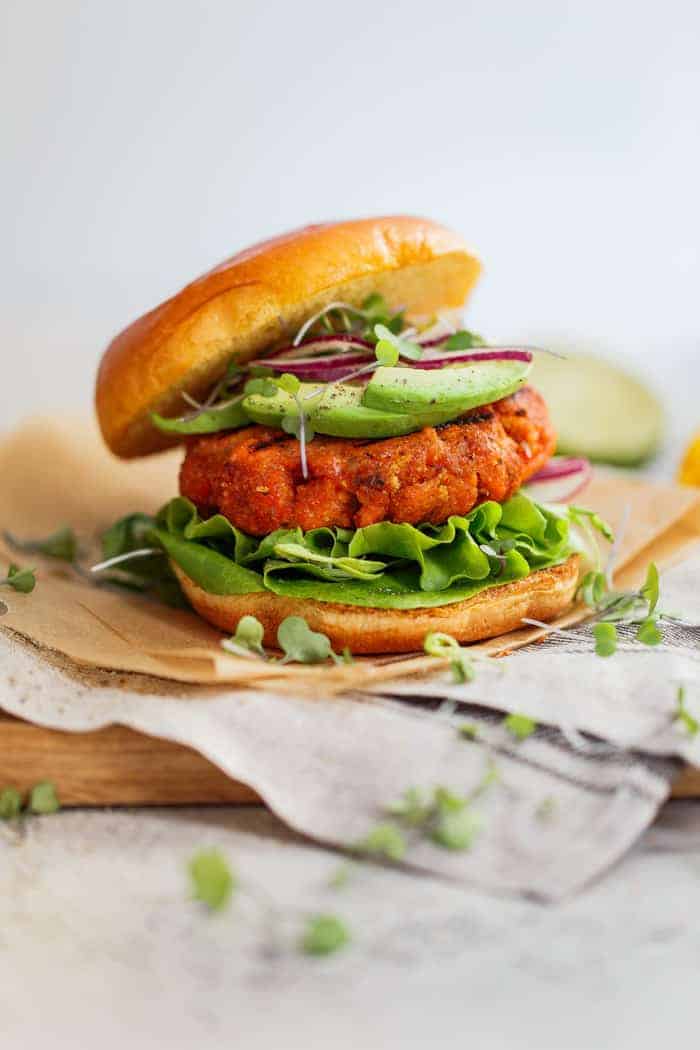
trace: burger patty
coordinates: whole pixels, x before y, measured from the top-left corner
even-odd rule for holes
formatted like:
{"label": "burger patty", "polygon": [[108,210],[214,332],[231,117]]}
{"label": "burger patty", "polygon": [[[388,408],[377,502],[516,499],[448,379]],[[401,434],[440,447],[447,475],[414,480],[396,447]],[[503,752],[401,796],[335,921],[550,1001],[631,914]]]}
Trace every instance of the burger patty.
{"label": "burger patty", "polygon": [[548,460],[554,450],[556,438],[543,398],[532,387],[525,387],[501,401],[472,410],[456,421],[398,438],[374,440],[341,439],[318,435],[307,445],[308,479],[302,476],[299,442],[280,430],[256,425],[226,433],[191,439],[180,473],[180,492],[194,503],[203,517],[220,511],[234,526],[259,537],[282,527],[298,526],[305,530],[323,526],[360,527],[386,520],[401,523],[443,523],[451,514],[463,515],[485,500],[505,501]]}

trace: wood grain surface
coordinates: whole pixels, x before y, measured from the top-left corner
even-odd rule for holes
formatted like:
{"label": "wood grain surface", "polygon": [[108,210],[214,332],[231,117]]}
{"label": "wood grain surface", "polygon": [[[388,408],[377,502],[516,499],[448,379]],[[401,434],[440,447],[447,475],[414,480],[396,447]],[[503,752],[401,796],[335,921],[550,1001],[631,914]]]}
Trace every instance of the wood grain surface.
{"label": "wood grain surface", "polygon": [[196,752],[181,745],[146,736],[124,727],[114,726],[87,733],[71,733],[39,727],[7,716],[0,716],[0,787],[12,785],[25,792],[39,780],[53,780],[63,805],[168,805],[202,803],[250,803],[260,801],[252,790],[227,776]]}

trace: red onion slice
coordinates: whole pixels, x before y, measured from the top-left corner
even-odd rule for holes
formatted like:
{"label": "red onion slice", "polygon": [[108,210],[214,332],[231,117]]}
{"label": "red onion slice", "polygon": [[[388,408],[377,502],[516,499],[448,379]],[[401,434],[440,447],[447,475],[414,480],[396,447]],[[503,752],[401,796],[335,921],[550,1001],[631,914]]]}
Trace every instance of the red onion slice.
{"label": "red onion slice", "polygon": [[307,358],[272,358],[256,361],[256,365],[266,367],[276,372],[282,373],[286,372],[294,375],[302,381],[333,382],[342,378],[355,368],[374,361],[374,355],[365,353],[342,353],[332,355]]}
{"label": "red onion slice", "polygon": [[566,477],[583,472],[590,472],[591,466],[589,460],[583,457],[559,457],[555,456],[539,471],[531,477],[530,481],[533,482],[545,481],[551,479]]}
{"label": "red onion slice", "polygon": [[592,476],[592,467],[588,459],[576,457],[554,457],[541,470],[531,477],[526,487],[527,495],[540,502],[567,503],[586,487]]}
{"label": "red onion slice", "polygon": [[353,350],[373,352],[373,344],[355,335],[347,333],[338,333],[324,336],[320,336],[296,346],[290,345],[268,352],[267,357],[263,360],[256,361],[255,364],[264,365],[269,359],[283,357],[288,360],[311,357],[320,354],[327,354],[333,351],[340,353],[347,353]]}
{"label": "red onion slice", "polygon": [[411,366],[422,369],[433,369],[440,368],[446,365],[494,360],[517,360],[529,363],[534,359],[531,351],[518,348],[492,348],[483,350],[465,351],[454,351],[442,353],[428,352],[418,360],[410,362]]}

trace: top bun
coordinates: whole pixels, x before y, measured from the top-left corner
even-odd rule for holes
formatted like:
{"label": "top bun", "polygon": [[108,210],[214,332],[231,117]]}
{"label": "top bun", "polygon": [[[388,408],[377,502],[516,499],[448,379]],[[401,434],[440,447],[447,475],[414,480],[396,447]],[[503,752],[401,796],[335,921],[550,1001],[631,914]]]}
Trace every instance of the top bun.
{"label": "top bun", "polygon": [[222,376],[231,358],[245,364],[271,345],[290,340],[308,317],[334,299],[358,305],[373,291],[382,294],[392,308],[405,308],[408,315],[417,317],[460,308],[480,273],[480,263],[457,234],[429,220],[404,215],[309,226],[262,242],[230,258],[130,325],[113,339],[102,357],[96,384],[96,408],[104,440],[113,452],[125,458],[142,456],[178,443],[181,438],[159,432],[150,421],[152,411],[171,417],[183,412],[182,391],[201,399]]}

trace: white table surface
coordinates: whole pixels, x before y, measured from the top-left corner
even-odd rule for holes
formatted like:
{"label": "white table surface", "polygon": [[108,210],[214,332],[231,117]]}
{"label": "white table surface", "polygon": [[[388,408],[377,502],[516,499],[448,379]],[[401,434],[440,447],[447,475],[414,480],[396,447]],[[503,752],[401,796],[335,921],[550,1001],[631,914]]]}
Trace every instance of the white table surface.
{"label": "white table surface", "polygon": [[[493,898],[453,885],[370,866],[359,868],[341,891],[326,886],[338,862],[333,854],[294,837],[261,807],[128,811],[74,811],[32,820],[20,842],[4,834],[0,851],[0,1044],[4,1050],[98,1046],[103,1050],[154,1048],[296,1047],[464,1047],[551,1050],[634,1050],[688,1042],[697,1023],[697,971],[700,942],[700,814],[695,804],[674,803],[640,846],[608,876],[568,904],[548,909],[522,900]],[[189,899],[185,865],[195,848],[216,844],[226,853],[246,888],[224,914],[209,916]],[[303,914],[329,910],[344,917],[353,931],[353,945],[325,960],[300,955],[294,945]],[[283,919],[269,927],[260,900],[265,895],[275,902]]]}

